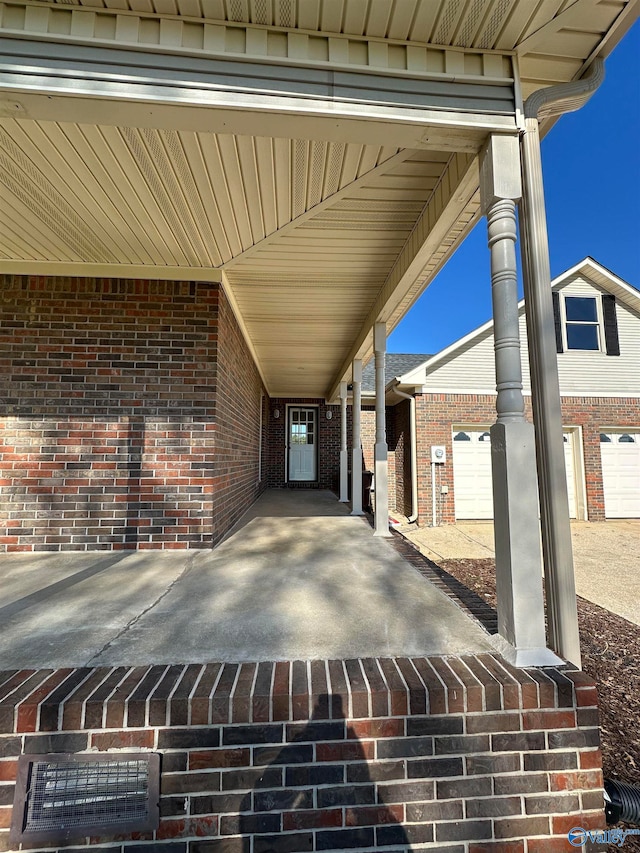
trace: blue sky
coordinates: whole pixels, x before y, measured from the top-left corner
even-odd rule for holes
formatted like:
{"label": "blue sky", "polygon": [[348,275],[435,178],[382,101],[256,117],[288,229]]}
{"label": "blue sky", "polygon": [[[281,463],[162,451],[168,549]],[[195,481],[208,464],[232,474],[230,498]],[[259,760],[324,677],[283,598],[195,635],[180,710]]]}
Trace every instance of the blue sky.
{"label": "blue sky", "polygon": [[[582,109],[562,117],[542,142],[543,167],[552,278],[589,255],[633,286],[640,288],[640,26],[638,21],[605,62],[606,77],[600,88]],[[486,222],[482,219],[429,287],[389,337],[389,352],[435,353],[491,318],[489,257],[486,241]]]}

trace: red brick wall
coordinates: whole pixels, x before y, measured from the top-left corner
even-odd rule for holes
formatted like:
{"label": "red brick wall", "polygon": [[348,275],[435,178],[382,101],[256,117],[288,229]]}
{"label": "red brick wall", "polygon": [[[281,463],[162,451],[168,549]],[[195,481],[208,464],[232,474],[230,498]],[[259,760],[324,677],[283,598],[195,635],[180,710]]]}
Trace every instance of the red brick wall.
{"label": "red brick wall", "polygon": [[[266,478],[259,479],[260,444],[263,443],[263,467],[264,463],[264,444],[269,428],[269,407],[260,376],[229,304],[221,290],[219,303],[216,406],[216,422],[213,491],[214,519],[214,540],[218,541],[268,484]],[[262,412],[262,435],[261,430],[261,408]]]}
{"label": "red brick wall", "polygon": [[[286,476],[286,451],[287,405],[317,407],[318,440],[318,479],[313,483],[292,483],[292,487],[301,488],[310,487],[326,489],[339,493],[339,475],[341,432],[340,405],[328,405],[321,399],[289,398],[271,398],[269,402],[268,437],[266,472],[269,487],[281,488],[287,485]],[[351,450],[351,408],[348,406],[347,433],[347,448]],[[327,411],[331,411],[331,419],[327,418]],[[279,417],[275,418],[274,413],[278,409]]]}
{"label": "red brick wall", "polygon": [[536,853],[565,850],[570,828],[604,828],[596,689],[580,671],[513,669],[495,654],[481,656],[210,664],[0,673],[0,851],[13,848],[8,839],[18,755],[25,754],[143,749],[161,753],[160,824],[156,831],[75,840],[65,845],[32,844],[31,850],[77,850],[103,843],[110,853],[238,853],[271,850],[286,853],[317,850],[432,849],[480,853],[487,850]]}
{"label": "red brick wall", "polygon": [[[394,474],[393,493],[390,488],[390,506],[403,515],[409,517],[413,511],[412,504],[411,473],[411,442],[410,419],[410,401],[404,401],[387,410],[388,438],[389,449],[393,449],[394,457]],[[390,468],[389,476],[391,481],[392,473]],[[393,494],[393,504],[391,500],[391,494]]]}
{"label": "red brick wall", "polygon": [[581,426],[585,469],[588,519],[592,521],[601,521],[605,519],[600,443],[599,437],[604,428],[617,426],[639,429],[640,425],[640,398],[631,399],[627,398],[587,398],[565,397],[562,400],[563,423],[572,426]]}
{"label": "red brick wall", "polygon": [[375,426],[375,408],[371,407],[363,407],[361,411],[361,441],[364,466],[366,470],[374,471]]}
{"label": "red brick wall", "polygon": [[[447,449],[447,463],[438,467],[437,509],[439,521],[455,522],[455,513],[452,450],[452,424],[485,425],[495,422],[495,397],[491,395],[469,395],[425,394],[416,396],[419,473],[419,525],[431,524],[431,492],[430,446],[445,445]],[[615,425],[640,428],[640,399],[614,398],[585,398],[563,397],[562,401],[563,423],[568,426],[581,426],[585,467],[588,518],[591,522],[605,520],[599,435],[603,427]],[[532,421],[531,400],[527,396],[525,400],[527,420]],[[439,494],[441,485],[447,485],[449,490],[447,495]]]}
{"label": "red brick wall", "polygon": [[[0,550],[64,550],[196,547],[210,545],[219,539],[229,522],[257,496],[257,410],[260,387],[255,369],[219,286],[203,283],[105,279],[2,276],[0,379]],[[230,424],[242,424],[233,438]]]}

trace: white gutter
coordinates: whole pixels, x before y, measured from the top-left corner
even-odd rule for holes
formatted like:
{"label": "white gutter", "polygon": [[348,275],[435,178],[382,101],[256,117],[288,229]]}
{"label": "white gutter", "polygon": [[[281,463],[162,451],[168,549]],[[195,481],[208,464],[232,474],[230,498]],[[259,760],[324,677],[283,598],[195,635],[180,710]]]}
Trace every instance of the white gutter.
{"label": "white gutter", "polygon": [[[418,482],[417,459],[416,409],[416,405],[415,396],[399,390],[397,385],[392,389],[395,394],[410,401],[410,431],[411,453],[411,474],[412,514],[408,518],[408,522],[412,523],[416,521],[418,517]],[[398,380],[395,381],[399,384]]]}

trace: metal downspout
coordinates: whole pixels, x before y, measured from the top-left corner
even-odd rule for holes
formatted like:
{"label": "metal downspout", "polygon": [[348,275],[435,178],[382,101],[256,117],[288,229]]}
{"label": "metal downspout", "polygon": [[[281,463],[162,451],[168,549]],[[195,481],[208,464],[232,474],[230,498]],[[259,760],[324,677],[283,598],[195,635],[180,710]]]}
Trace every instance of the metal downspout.
{"label": "metal downspout", "polygon": [[406,393],[394,387],[394,391],[397,395],[410,401],[410,431],[411,453],[411,475],[412,481],[411,485],[412,495],[412,514],[407,519],[409,523],[415,522],[418,517],[418,482],[417,459],[417,443],[416,420],[416,405],[415,396]]}
{"label": "metal downspout", "polygon": [[547,229],[540,148],[539,120],[579,109],[599,86],[604,77],[604,62],[597,57],[585,78],[535,91],[524,103],[525,128],[521,138],[523,190],[520,223],[526,312],[539,485],[542,539],[550,648],[580,668],[581,662],[563,441],[561,402],[559,388]]}

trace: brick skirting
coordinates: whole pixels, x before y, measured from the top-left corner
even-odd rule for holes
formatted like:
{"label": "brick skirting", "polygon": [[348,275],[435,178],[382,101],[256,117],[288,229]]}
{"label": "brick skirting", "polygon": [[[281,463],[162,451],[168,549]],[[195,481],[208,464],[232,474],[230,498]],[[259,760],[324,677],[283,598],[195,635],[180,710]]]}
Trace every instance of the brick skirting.
{"label": "brick skirting", "polygon": [[128,748],[158,751],[162,756],[160,828],[153,834],[77,841],[62,850],[81,849],[85,842],[102,851],[157,851],[164,853],[292,853],[296,851],[353,850],[546,853],[570,849],[566,834],[572,827],[597,828],[604,824],[596,689],[583,672],[557,669],[517,671],[496,655],[448,657],[208,664],[5,672],[0,674],[0,850],[7,851],[17,759],[21,753],[104,751]]}

